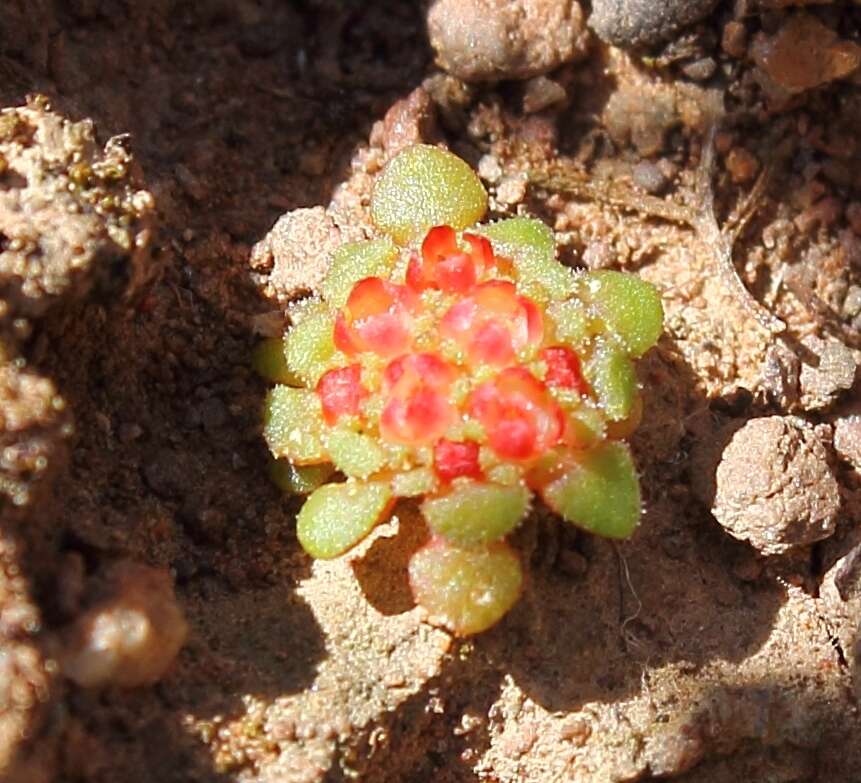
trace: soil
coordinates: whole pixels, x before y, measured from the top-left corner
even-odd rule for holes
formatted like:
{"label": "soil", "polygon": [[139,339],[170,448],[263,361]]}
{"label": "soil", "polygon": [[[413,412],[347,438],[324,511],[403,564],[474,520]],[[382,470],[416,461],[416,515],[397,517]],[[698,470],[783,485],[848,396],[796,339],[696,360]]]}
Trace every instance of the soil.
{"label": "soil", "polygon": [[[855,443],[861,338],[861,87],[855,42],[861,35],[861,7],[829,4],[720,3],[707,20],[646,54],[609,48],[592,35],[586,57],[531,80],[467,85],[436,69],[420,3],[340,1],[6,0],[0,8],[0,107],[30,107],[0,128],[4,167],[0,219],[61,183],[71,195],[30,225],[33,254],[0,232],[3,261],[0,506],[0,779],[12,783],[148,781],[629,781],[668,777],[688,781],[849,781],[861,779],[859,540],[861,475]],[[482,172],[496,217],[526,211],[553,226],[566,264],[635,271],[659,287],[666,307],[666,333],[640,363],[646,413],[633,441],[644,489],[644,517],[636,536],[620,545],[573,532],[539,509],[516,533],[531,573],[522,600],[497,628],[465,642],[427,624],[405,587],[405,562],[417,543],[408,506],[346,559],[312,563],[296,542],[293,521],[298,504],[270,483],[259,417],[266,386],[249,368],[256,341],[284,328],[284,303],[313,289],[330,242],[368,233],[367,194],[373,176],[396,149],[417,140],[445,143]],[[800,416],[816,437],[817,475],[839,490],[829,537],[769,554],[731,536],[714,517],[715,473],[722,459],[746,460],[745,448],[722,451],[749,419]],[[169,574],[189,629],[186,644],[158,683],[140,687],[82,687],[63,674],[64,644],[117,562],[147,565],[160,585]],[[8,291],[12,259],[41,256],[51,274],[29,290]],[[16,164],[15,149],[47,150],[35,128],[69,121],[58,152]],[[793,35],[806,42],[816,73],[781,72]],[[101,221],[89,219],[93,188],[115,196]],[[96,183],[72,167],[122,161]],[[302,260],[293,224],[310,233],[306,275]],[[118,230],[141,230],[125,248]]]}

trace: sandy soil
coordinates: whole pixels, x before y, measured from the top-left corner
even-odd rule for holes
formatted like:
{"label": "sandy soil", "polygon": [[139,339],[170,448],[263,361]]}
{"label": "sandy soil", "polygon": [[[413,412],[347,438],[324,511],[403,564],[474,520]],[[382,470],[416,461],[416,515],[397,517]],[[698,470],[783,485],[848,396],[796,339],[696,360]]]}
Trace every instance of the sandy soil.
{"label": "sandy soil", "polygon": [[[861,727],[857,712],[861,474],[858,415],[861,312],[861,77],[855,75],[787,95],[765,80],[747,41],[778,34],[794,9],[747,15],[742,43],[728,2],[690,37],[670,44],[647,65],[592,38],[587,56],[550,74],[566,98],[529,114],[553,89],[538,81],[466,86],[436,71],[419,3],[260,0],[181,2],[7,0],[0,9],[0,107],[16,107],[37,92],[20,124],[0,123],[0,148],[11,165],[1,186],[21,203],[50,186],[76,204],[30,225],[32,248],[0,238],[2,312],[0,582],[0,778],[11,783],[141,781],[627,781],[667,777],[690,781],[849,781],[861,779]],[[347,559],[314,564],[301,552],[292,526],[297,504],[270,484],[259,419],[265,385],[248,366],[254,343],[284,326],[283,301],[302,292],[302,280],[273,276],[278,261],[256,246],[284,213],[311,206],[336,236],[368,230],[365,210],[371,177],[404,140],[444,142],[480,169],[497,215],[529,211],[555,227],[566,263],[635,270],[662,290],[667,332],[640,364],[646,415],[634,441],[645,494],[645,518],[633,540],[617,545],[574,533],[539,511],[516,534],[531,563],[522,601],[497,628],[465,643],[424,623],[405,586],[404,567],[413,542],[408,507]],[[715,484],[723,449],[750,419],[791,414],[809,423],[817,475],[834,483],[833,507],[817,515],[826,539],[802,529],[779,553],[724,531],[710,510],[726,491]],[[168,673],[152,687],[83,689],[62,674],[69,629],[98,599],[112,565],[129,559],[171,576],[190,632]],[[845,40],[859,38],[861,9],[825,7],[822,19]],[[93,121],[58,133],[54,158],[34,130],[60,121]],[[49,262],[19,286],[12,262],[33,252]],[[690,66],[711,56],[717,75],[702,83]],[[763,445],[749,472],[777,471]],[[717,159],[710,179],[702,163],[712,149]],[[51,244],[57,223],[73,238]],[[744,299],[727,257],[755,302]],[[753,193],[750,220],[736,218]],[[805,505],[803,480],[791,503]],[[0,220],[16,211],[3,201]]]}

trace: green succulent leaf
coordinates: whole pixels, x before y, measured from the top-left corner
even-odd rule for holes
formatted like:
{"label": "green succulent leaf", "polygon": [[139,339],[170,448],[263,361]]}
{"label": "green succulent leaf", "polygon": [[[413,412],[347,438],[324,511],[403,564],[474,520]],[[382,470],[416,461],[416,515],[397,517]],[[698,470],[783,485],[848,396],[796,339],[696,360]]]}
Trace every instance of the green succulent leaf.
{"label": "green succulent leaf", "polygon": [[332,260],[322,285],[322,294],[327,303],[333,308],[340,308],[344,306],[355,283],[367,277],[388,277],[398,257],[398,251],[390,239],[382,239],[347,243],[339,247],[333,254]]}
{"label": "green succulent leaf", "polygon": [[528,288],[539,285],[549,299],[564,299],[572,295],[577,287],[574,273],[556,260],[554,235],[551,229],[539,219],[524,217],[513,217],[477,229],[491,241],[496,255],[509,258],[514,262],[519,285]]}
{"label": "green succulent leaf", "polygon": [[298,464],[310,464],[328,461],[328,456],[323,444],[321,433],[323,425],[322,412],[318,397],[313,391],[279,385],[271,390],[267,396],[264,409],[264,437],[273,455],[280,458],[288,458]]}
{"label": "green succulent leaf", "polygon": [[279,337],[264,338],[255,348],[252,355],[252,366],[259,375],[268,381],[290,385],[301,385],[301,379],[289,369],[286,359],[284,339]]}
{"label": "green succulent leaf", "polygon": [[487,208],[487,195],[478,177],[467,163],[448,151],[430,145],[414,145],[405,149],[390,161],[376,182],[371,201],[372,218],[376,226],[402,245],[417,239],[435,225],[448,225],[457,230],[464,229],[482,218]]}
{"label": "green succulent leaf", "polygon": [[657,342],[663,329],[663,309],[660,297],[655,287],[635,275],[611,270],[600,270],[582,275],[581,284],[584,295],[594,306],[608,333],[618,339],[629,355],[633,357],[640,356]]}
{"label": "green succulent leaf", "polygon": [[412,556],[409,566],[410,584],[417,603],[442,620],[449,629],[461,636],[476,634],[492,626],[500,620],[519,599],[523,578],[519,557],[506,542],[495,542],[483,547],[464,549],[453,547],[442,539],[435,539]]}
{"label": "green succulent leaf", "polygon": [[605,418],[600,411],[590,402],[582,401],[579,405],[572,409],[568,414],[567,428],[569,432],[569,437],[581,448],[588,448],[605,437],[607,428]]}
{"label": "green succulent leaf", "polygon": [[334,473],[334,466],[328,463],[301,466],[295,465],[286,459],[279,459],[272,462],[270,474],[275,484],[285,492],[292,494],[308,494],[326,482]]}
{"label": "green succulent leaf", "polygon": [[547,485],[542,491],[545,503],[570,522],[593,533],[612,538],[625,538],[631,535],[639,521],[641,511],[639,483],[631,454],[627,446],[619,442],[605,442],[592,449],[578,454],[576,465],[559,478]]}
{"label": "green succulent leaf", "polygon": [[306,501],[297,518],[297,535],[302,546],[309,555],[320,559],[332,559],[349,550],[365,537],[383,517],[388,509],[392,496],[388,484],[384,482],[348,482],[339,484],[326,484],[315,490]]}
{"label": "green succulent leaf", "polygon": [[426,500],[421,506],[422,512],[432,530],[454,544],[468,546],[489,542],[503,537],[519,523],[527,511],[529,503],[529,491],[521,486],[506,486],[470,481],[455,484],[447,494]]}
{"label": "green succulent leaf", "polygon": [[433,471],[425,466],[408,471],[396,473],[392,479],[392,489],[395,496],[400,497],[417,497],[433,492],[437,484],[436,478]]}
{"label": "green succulent leaf", "polygon": [[319,304],[305,313],[301,320],[290,329],[285,338],[285,355],[289,370],[299,376],[307,386],[314,387],[322,374],[332,367],[336,351],[333,338],[334,320],[329,308]]}
{"label": "green succulent leaf", "polygon": [[547,313],[555,326],[555,334],[557,339],[576,350],[580,348],[591,335],[591,318],[584,304],[576,298],[571,298],[565,300],[552,302],[548,308]]}
{"label": "green succulent leaf", "polygon": [[584,375],[596,394],[599,405],[609,421],[620,421],[626,419],[632,412],[638,393],[638,382],[632,361],[625,352],[610,342],[601,341],[593,355],[584,367]]}
{"label": "green succulent leaf", "polygon": [[370,436],[341,427],[331,430],[326,439],[327,450],[333,462],[338,469],[348,476],[364,479],[381,469],[386,461],[385,453],[376,440]]}

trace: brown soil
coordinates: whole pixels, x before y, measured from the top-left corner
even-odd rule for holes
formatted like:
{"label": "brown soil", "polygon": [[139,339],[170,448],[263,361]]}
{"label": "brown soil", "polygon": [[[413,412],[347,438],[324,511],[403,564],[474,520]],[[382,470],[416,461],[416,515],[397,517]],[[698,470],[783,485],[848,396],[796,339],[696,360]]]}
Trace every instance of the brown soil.
{"label": "brown soil", "polygon": [[[138,252],[119,255],[100,225],[89,229],[85,269],[128,265],[116,280],[85,273],[50,291],[51,303],[0,317],[4,362],[0,537],[0,778],[10,781],[411,781],[690,780],[848,781],[861,779],[861,737],[855,681],[861,600],[856,527],[861,521],[861,473],[831,448],[832,425],[846,429],[861,322],[861,105],[858,75],[791,95],[758,77],[725,2],[693,36],[669,45],[648,67],[593,40],[589,57],[550,74],[569,96],[539,113],[523,113],[549,91],[544,83],[465,86],[435,71],[419,3],[250,0],[231,2],[6,0],[0,8],[0,107],[21,106],[28,94],[42,93],[58,116],[95,123],[93,158],[118,133],[136,162],[111,189],[151,192],[156,213],[130,217],[154,226],[146,275]],[[516,534],[532,565],[527,590],[512,614],[490,632],[464,643],[424,623],[404,586],[405,553],[413,546],[408,508],[348,559],[312,564],[296,543],[292,520],[298,505],[270,484],[258,419],[266,385],[250,371],[249,356],[259,336],[282,328],[284,296],[253,249],[285,211],[333,203],[325,219],[361,232],[369,177],[404,137],[445,142],[483,172],[498,216],[524,208],[555,227],[566,263],[634,270],[660,287],[666,306],[667,333],[639,365],[646,391],[644,423],[634,438],[644,488],[645,516],[636,537],[619,545],[572,533],[539,513]],[[748,419],[791,413],[812,423],[842,497],[832,537],[767,558],[723,530],[710,512],[720,451]],[[127,559],[170,571],[190,629],[187,643],[164,678],[153,687],[84,689],[64,678],[58,666],[65,629],[87,609],[88,583]],[[817,11],[844,39],[859,38],[861,9]],[[745,17],[748,36],[776,34],[787,9]],[[709,55],[719,70],[706,87],[685,77]],[[731,213],[752,192],[756,208],[733,237]],[[78,176],[40,163],[49,179]],[[714,177],[702,164],[714,149]],[[753,301],[729,271],[733,262]]]}

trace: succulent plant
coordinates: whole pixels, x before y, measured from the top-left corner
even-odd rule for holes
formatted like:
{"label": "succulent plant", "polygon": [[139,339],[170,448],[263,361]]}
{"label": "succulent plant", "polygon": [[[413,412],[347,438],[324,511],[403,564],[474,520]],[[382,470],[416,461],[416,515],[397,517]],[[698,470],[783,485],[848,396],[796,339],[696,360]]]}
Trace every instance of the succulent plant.
{"label": "succulent plant", "polygon": [[429,542],[414,554],[408,570],[416,602],[461,636],[493,626],[519,598],[523,577],[519,555],[505,539],[528,513],[534,494],[566,521],[599,535],[622,539],[633,533],[640,516],[639,482],[626,439],[636,427],[642,412],[633,361],[655,343],[662,329],[662,307],[656,290],[638,277],[613,271],[575,272],[556,261],[553,232],[539,220],[519,216],[482,226],[488,195],[466,162],[438,148],[418,144],[399,153],[379,176],[372,199],[372,216],[382,238],[344,245],[335,253],[318,298],[304,301],[291,314],[293,325],[284,338],[263,342],[254,359],[260,373],[277,382],[265,405],[265,437],[275,458],[274,479],[287,492],[309,494],[297,518],[298,541],[313,558],[334,558],[350,550],[390,513],[398,498],[416,498],[430,532]]}

